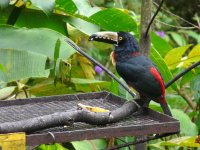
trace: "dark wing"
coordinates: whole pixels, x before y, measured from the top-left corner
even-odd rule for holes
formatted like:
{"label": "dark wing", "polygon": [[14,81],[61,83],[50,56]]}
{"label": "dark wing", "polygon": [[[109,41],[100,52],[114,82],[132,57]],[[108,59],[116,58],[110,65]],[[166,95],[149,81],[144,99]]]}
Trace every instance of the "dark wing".
{"label": "dark wing", "polygon": [[152,99],[156,99],[162,95],[162,90],[160,84],[155,77],[150,71],[150,68],[154,67],[154,66],[149,59],[143,56],[138,56],[140,57],[134,57],[130,59],[125,62],[118,62],[116,63],[116,67],[117,71],[122,78],[127,82],[127,84],[135,88],[139,93],[148,97]]}

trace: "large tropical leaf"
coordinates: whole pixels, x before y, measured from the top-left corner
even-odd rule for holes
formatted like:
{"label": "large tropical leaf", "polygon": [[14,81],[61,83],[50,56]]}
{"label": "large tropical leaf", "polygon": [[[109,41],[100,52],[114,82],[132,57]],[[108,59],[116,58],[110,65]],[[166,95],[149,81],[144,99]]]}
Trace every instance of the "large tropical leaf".
{"label": "large tropical leaf", "polygon": [[108,8],[110,9],[105,9],[98,12],[89,17],[95,24],[99,25],[102,29],[106,30],[117,31],[126,31],[128,32],[132,31],[136,32],[137,31],[137,27],[136,23],[130,15],[129,15],[124,11],[118,9],[112,8]]}
{"label": "large tropical leaf", "polygon": [[90,5],[88,0],[73,0],[73,1],[75,4],[78,10],[79,15],[80,14],[88,17],[97,12],[101,10],[99,7],[93,7]]}
{"label": "large tropical leaf", "polygon": [[32,5],[40,9],[46,13],[46,14],[50,14],[53,10],[55,4],[55,0],[48,0],[42,1],[44,0],[31,0]]}
{"label": "large tropical leaf", "polygon": [[1,0],[0,3],[0,9],[3,8],[7,7],[9,4],[10,0]]}
{"label": "large tropical leaf", "polygon": [[19,27],[36,28],[49,28],[55,31],[62,33],[64,35],[68,34],[67,33],[66,30],[66,26],[63,22],[62,18],[64,17],[53,14],[49,16],[45,15],[42,11],[31,11],[27,9],[23,10],[25,11],[22,11],[15,24],[15,26]]}
{"label": "large tropical leaf", "polygon": [[72,0],[56,0],[56,9],[61,10],[65,12],[70,14],[74,14],[77,10],[77,7]]}
{"label": "large tropical leaf", "polygon": [[90,35],[99,31],[100,29],[100,27],[96,25],[86,21],[85,20],[73,17],[69,17],[65,19],[64,20],[68,23],[69,23],[73,26],[75,27],[82,32],[88,35]]}
{"label": "large tropical leaf", "polygon": [[196,125],[190,120],[189,116],[182,111],[177,109],[172,109],[172,111],[173,117],[180,121],[180,125],[181,131],[180,133],[187,136],[193,136],[198,134],[198,130]]}
{"label": "large tropical leaf", "polygon": [[[164,60],[158,52],[153,46],[151,49],[150,57],[154,63],[155,63],[163,78],[165,82],[165,83],[173,78],[172,74]],[[177,89],[177,86],[175,82],[172,86],[174,89]]]}
{"label": "large tropical leaf", "polygon": [[161,57],[164,57],[166,53],[172,49],[172,46],[168,44],[165,40],[157,35],[153,32],[151,34],[151,41],[154,47],[159,53],[161,55],[163,56]]}
{"label": "large tropical leaf", "polygon": [[66,37],[63,35],[57,32],[50,29],[42,28],[35,28],[31,29],[23,28],[17,28],[10,26],[0,26],[0,48],[5,49],[9,49],[22,50],[41,54],[47,56],[51,58],[54,58],[54,54],[55,46],[57,39],[60,39],[61,43],[60,48],[60,57],[64,59],[68,58],[73,54],[75,53],[75,50],[64,41]]}
{"label": "large tropical leaf", "polygon": [[16,80],[28,78],[33,77],[48,77],[49,73],[49,70],[45,70],[45,65],[47,60],[47,56],[41,55],[42,54],[37,54],[32,52],[16,50],[12,49],[0,49],[0,64],[1,64],[5,67],[5,71],[0,71],[0,80],[6,82],[14,81]]}
{"label": "large tropical leaf", "polygon": [[162,142],[159,144],[162,146],[173,146],[188,147],[200,147],[200,143],[195,141],[197,140],[195,139],[198,139],[198,136],[182,136],[184,137],[180,137],[172,139],[168,141]]}
{"label": "large tropical leaf", "polygon": [[172,37],[175,42],[180,46],[183,46],[187,44],[185,39],[182,35],[177,33],[178,32],[168,32]]}
{"label": "large tropical leaf", "polygon": [[184,60],[184,65],[188,66],[187,65],[193,62],[199,61],[200,59],[200,44],[199,44],[195,46],[194,47],[190,52],[188,55],[186,60]]}
{"label": "large tropical leaf", "polygon": [[77,141],[71,142],[75,149],[78,150],[87,150],[85,149],[90,150],[96,150],[105,149],[107,146],[107,144],[105,140],[101,139],[96,139],[98,140],[91,140]]}
{"label": "large tropical leaf", "polygon": [[185,53],[185,51],[192,45],[187,45],[183,46],[176,48],[173,49],[168,52],[165,57],[165,61],[169,68],[170,69],[175,69],[178,64],[180,63],[184,53]]}

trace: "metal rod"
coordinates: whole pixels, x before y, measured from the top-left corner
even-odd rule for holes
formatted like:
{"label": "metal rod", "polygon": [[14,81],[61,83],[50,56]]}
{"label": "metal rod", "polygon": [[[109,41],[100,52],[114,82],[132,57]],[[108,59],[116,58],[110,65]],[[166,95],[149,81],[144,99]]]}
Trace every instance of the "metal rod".
{"label": "metal rod", "polygon": [[172,79],[165,84],[165,88],[167,88],[181,77],[191,70],[199,65],[200,65],[200,61],[199,61],[195,63],[189,67],[178,74]]}
{"label": "metal rod", "polygon": [[115,150],[126,147],[133,145],[134,145],[150,141],[150,140],[154,140],[160,138],[168,136],[175,134],[178,134],[178,132],[174,132],[176,133],[170,133],[162,134],[158,134],[152,137],[147,138],[139,140],[137,140],[133,142],[128,142],[124,144],[121,144],[117,146],[113,146],[115,147],[104,149],[107,150]]}
{"label": "metal rod", "polygon": [[66,37],[66,42],[71,46],[82,55],[86,57],[88,59],[94,64],[97,65],[105,71],[110,77],[114,79],[125,89],[129,92],[132,97],[134,97],[137,95],[132,91],[131,91],[129,87],[127,85],[120,81],[118,77],[117,77],[110,71],[106,68],[100,63],[91,57],[77,46],[71,39],[67,38]]}

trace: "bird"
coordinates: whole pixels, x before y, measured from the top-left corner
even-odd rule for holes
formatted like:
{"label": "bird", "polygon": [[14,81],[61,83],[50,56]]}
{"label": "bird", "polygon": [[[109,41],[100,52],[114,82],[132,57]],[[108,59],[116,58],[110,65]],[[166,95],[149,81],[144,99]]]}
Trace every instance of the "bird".
{"label": "bird", "polygon": [[134,88],[140,95],[140,97],[142,97],[146,100],[141,104],[144,105],[149,104],[150,100],[152,100],[160,104],[162,108],[164,113],[170,116],[172,116],[171,112],[167,104],[167,102],[165,98],[165,85],[162,77],[160,73],[157,68],[149,58],[140,53],[140,48],[138,43],[134,36],[131,33],[127,32],[116,32],[106,31],[102,31],[93,34],[89,36],[89,41],[93,41],[102,42],[115,45],[114,46],[114,50],[111,54],[112,61],[115,65],[117,73],[122,77],[129,86]]}

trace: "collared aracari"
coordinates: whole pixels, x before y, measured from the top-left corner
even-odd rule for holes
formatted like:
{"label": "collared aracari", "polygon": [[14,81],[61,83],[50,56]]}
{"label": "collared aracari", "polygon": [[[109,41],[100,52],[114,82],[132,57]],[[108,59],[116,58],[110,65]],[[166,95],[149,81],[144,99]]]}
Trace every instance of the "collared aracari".
{"label": "collared aracari", "polygon": [[167,104],[165,97],[165,85],[161,75],[149,58],[143,55],[139,52],[139,47],[138,43],[134,37],[134,36],[127,32],[109,32],[103,31],[105,32],[98,32],[94,34],[93,34],[89,37],[89,41],[97,41],[111,44],[115,45],[115,48],[111,55],[112,59],[116,66],[116,69],[119,75],[125,80],[128,85],[132,87],[139,93],[141,97],[145,97],[145,103],[148,104],[151,99],[160,104],[165,114],[172,116],[172,115]]}

